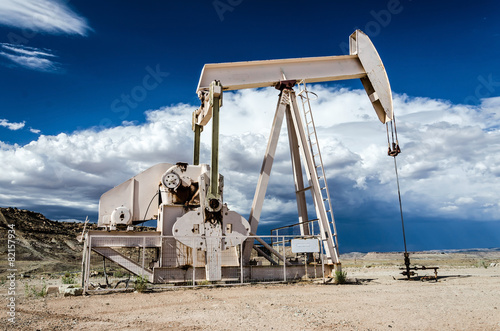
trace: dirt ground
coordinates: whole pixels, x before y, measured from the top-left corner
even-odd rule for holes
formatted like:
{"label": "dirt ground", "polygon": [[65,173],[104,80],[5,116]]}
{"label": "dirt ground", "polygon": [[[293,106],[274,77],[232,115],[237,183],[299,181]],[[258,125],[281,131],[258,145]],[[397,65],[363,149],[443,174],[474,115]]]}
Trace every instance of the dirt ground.
{"label": "dirt ground", "polygon": [[[224,330],[456,330],[500,330],[500,260],[493,266],[470,261],[474,266],[455,263],[440,267],[438,280],[403,280],[395,263],[390,263],[391,257],[375,255],[362,258],[351,257],[345,264],[344,269],[348,275],[349,284],[342,285],[310,283],[243,285],[245,286],[188,288],[148,293],[120,293],[73,297],[17,298],[15,325],[7,321],[7,306],[2,303],[1,324],[4,330]],[[420,260],[439,261],[442,257],[437,254],[420,255]],[[8,298],[4,287],[0,292],[2,301],[7,302]],[[424,271],[420,275],[432,275],[432,271]]]}

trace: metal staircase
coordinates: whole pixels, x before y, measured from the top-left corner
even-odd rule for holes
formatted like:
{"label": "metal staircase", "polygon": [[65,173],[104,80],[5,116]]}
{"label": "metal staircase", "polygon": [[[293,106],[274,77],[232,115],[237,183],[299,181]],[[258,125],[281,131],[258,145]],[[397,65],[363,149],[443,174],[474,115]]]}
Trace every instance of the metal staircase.
{"label": "metal staircase", "polygon": [[313,159],[314,165],[320,186],[322,201],[325,207],[326,213],[327,211],[328,222],[332,230],[334,241],[334,245],[338,248],[337,232],[335,222],[327,180],[319,145],[316,129],[312,113],[310,101],[310,95],[313,95],[317,97],[314,93],[307,90],[306,84],[303,80],[298,83],[299,89],[299,93],[297,94],[301,99],[304,121],[306,128],[309,145]]}
{"label": "metal staircase", "polygon": [[116,263],[125,269],[131,272],[136,275],[146,277],[151,283],[153,280],[153,273],[149,270],[113,249],[109,247],[95,247],[91,249],[97,253],[106,258]]}

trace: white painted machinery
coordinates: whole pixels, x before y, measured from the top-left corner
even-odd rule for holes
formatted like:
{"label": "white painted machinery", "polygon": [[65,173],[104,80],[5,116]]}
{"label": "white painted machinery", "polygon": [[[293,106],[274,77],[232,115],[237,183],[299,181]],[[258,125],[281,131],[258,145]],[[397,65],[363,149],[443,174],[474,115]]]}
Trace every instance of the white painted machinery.
{"label": "white painted machinery", "polygon": [[[129,229],[125,236],[134,230],[132,225],[143,222],[147,219],[157,219],[157,230],[159,235],[167,237],[173,236],[176,240],[166,243],[165,250],[161,249],[157,267],[181,267],[194,264],[206,266],[206,280],[221,280],[221,266],[239,266],[239,261],[235,248],[246,239],[250,231],[250,224],[240,215],[222,203],[223,178],[219,175],[219,180],[214,182],[216,194],[210,195],[210,167],[206,165],[189,165],[181,162],[175,165],[164,163],[154,166],[105,193],[100,200],[98,225],[112,231]],[[201,264],[193,260],[193,252],[204,251],[199,257]],[[176,249],[174,254],[169,254],[170,249],[174,244]],[[149,207],[154,203],[154,208]]]}
{"label": "white painted machinery", "polygon": [[[317,217],[326,264],[335,267],[340,267],[337,236],[328,187],[309,101],[306,83],[360,78],[381,123],[387,123],[393,119],[392,97],[389,82],[382,62],[370,39],[358,29],[350,37],[350,55],[308,58],[229,63],[207,64],[203,68],[197,90],[202,105],[193,113],[194,149],[194,161],[192,166],[185,163],[155,165],[102,195],[100,200],[98,224],[116,237],[112,243],[106,244],[95,231],[88,234],[88,253],[92,250],[120,264],[120,257],[108,249],[113,245],[123,247],[137,247],[138,243],[133,225],[152,219],[157,219],[157,232],[150,234],[149,247],[155,247],[160,251],[158,261],[147,271],[151,282],[164,280],[160,269],[192,266],[205,267],[206,280],[217,281],[224,279],[224,267],[248,266],[255,239],[246,239],[256,234],[282,124],[284,117],[287,123],[301,234],[309,235],[305,192],[311,192]],[[248,221],[223,203],[223,178],[218,172],[219,116],[223,91],[271,86],[279,90],[279,98],[264,159]],[[204,126],[212,119],[212,156],[210,165],[199,164],[200,136]],[[268,247],[271,253],[284,261],[284,256]],[[297,95],[293,88],[298,84],[302,89]],[[302,114],[299,108],[298,95],[302,106]],[[172,247],[176,248],[174,256],[170,252]],[[136,274],[132,267],[127,268]]]}

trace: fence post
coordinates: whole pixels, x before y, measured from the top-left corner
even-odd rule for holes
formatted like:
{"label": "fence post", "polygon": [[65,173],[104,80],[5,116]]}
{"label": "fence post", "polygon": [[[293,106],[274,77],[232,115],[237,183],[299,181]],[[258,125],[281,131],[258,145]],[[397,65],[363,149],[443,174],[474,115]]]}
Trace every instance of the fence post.
{"label": "fence post", "polygon": [[324,264],[323,249],[323,245],[321,245],[320,237],[317,237],[318,241],[319,241],[320,249],[320,258],[322,269],[322,274],[323,284],[325,284],[326,283],[325,278],[325,269]]}
{"label": "fence post", "polygon": [[192,242],[191,246],[193,251],[192,256],[193,254],[193,263],[192,267],[193,271],[192,276],[192,287],[195,287],[196,283],[196,273],[197,255],[198,249],[196,248],[194,244],[195,239],[196,238],[192,237]]}
{"label": "fence post", "polygon": [[308,263],[307,259],[308,253],[304,253],[302,254],[304,257],[305,273],[305,280],[309,280],[308,273],[308,266],[307,268]]}
{"label": "fence post", "polygon": [[88,292],[88,287],[90,275],[90,264],[92,248],[92,237],[89,233],[88,238],[88,243],[86,260],[85,271],[86,269],[85,276],[85,280],[84,291],[85,293]]}
{"label": "fence post", "polygon": [[243,259],[243,249],[242,244],[241,242],[239,246],[240,248],[240,283],[243,284],[244,282],[244,276]]}
{"label": "fence post", "polygon": [[146,238],[144,235],[143,239],[142,252],[142,264],[141,277],[144,278],[145,261],[145,250],[146,242]]}
{"label": "fence post", "polygon": [[285,238],[283,235],[282,239],[283,255],[282,254],[283,258],[284,274],[284,282],[288,281],[287,280],[286,271],[286,253],[285,248],[286,250],[285,243]]}

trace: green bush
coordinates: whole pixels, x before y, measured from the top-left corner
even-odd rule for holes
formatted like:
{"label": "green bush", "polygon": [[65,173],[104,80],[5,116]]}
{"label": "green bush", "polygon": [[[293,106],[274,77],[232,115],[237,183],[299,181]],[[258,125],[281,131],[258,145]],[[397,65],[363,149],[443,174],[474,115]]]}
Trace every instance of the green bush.
{"label": "green bush", "polygon": [[482,260],[478,262],[478,267],[482,267],[486,269],[488,268],[488,263],[484,260]]}
{"label": "green bush", "polygon": [[65,284],[76,284],[76,281],[72,274],[69,272],[65,272],[64,276],[61,277],[62,283]]}
{"label": "green bush", "polygon": [[335,283],[338,284],[345,284],[347,281],[347,272],[343,271],[335,271]]}
{"label": "green bush", "polygon": [[76,284],[76,280],[72,277],[67,277],[63,276],[61,279],[63,284]]}
{"label": "green bush", "polygon": [[35,285],[31,285],[25,284],[25,296],[28,297],[45,297],[47,294],[47,287],[45,282],[43,282],[42,287],[40,290],[37,289]]}
{"label": "green bush", "polygon": [[148,288],[148,281],[146,277],[138,276],[137,277],[134,283],[135,286],[135,290],[139,292],[145,292]]}

